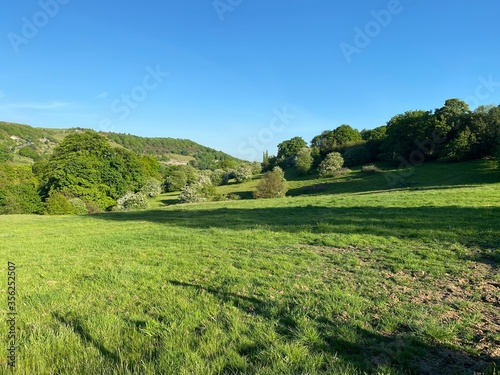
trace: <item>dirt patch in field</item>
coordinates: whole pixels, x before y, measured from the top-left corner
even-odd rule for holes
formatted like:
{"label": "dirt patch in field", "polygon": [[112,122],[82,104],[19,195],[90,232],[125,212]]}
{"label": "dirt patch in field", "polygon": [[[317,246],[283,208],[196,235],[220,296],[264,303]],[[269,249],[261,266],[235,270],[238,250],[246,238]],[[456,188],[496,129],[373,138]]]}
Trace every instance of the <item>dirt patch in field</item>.
{"label": "dirt patch in field", "polygon": [[[402,304],[411,304],[428,306],[430,311],[439,311],[440,316],[436,314],[437,322],[445,325],[462,324],[469,325],[469,335],[458,334],[453,339],[453,345],[459,348],[467,348],[477,351],[478,356],[437,344],[422,358],[415,358],[415,367],[423,374],[443,373],[443,368],[448,373],[464,373],[471,374],[480,373],[496,362],[500,366],[500,340],[498,334],[500,330],[500,284],[497,265],[463,260],[469,263],[462,271],[456,274],[432,275],[425,271],[402,270],[393,272],[376,258],[371,251],[352,247],[344,248],[309,246],[308,250],[325,257],[324,268],[325,278],[334,275],[342,280],[340,283],[361,293],[357,288],[358,278],[356,269],[351,266],[353,256],[360,268],[369,267],[371,273],[377,279],[372,293],[385,300],[387,304],[382,308],[375,306],[371,309],[375,329],[380,318],[390,313],[391,309],[396,308]],[[395,343],[410,331],[397,331],[391,332],[378,332]],[[383,356],[377,355],[370,359],[371,364],[377,365],[391,361]],[[343,264],[338,263],[345,257],[347,263]],[[334,259],[331,254],[339,254]],[[471,320],[471,315],[477,317]],[[470,319],[470,323],[464,319]]]}

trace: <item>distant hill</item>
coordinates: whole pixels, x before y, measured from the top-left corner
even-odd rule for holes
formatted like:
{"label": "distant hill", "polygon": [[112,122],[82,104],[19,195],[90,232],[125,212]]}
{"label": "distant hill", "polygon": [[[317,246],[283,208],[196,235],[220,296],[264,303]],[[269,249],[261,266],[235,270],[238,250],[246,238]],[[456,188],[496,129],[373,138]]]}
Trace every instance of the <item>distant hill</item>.
{"label": "distant hill", "polygon": [[[103,136],[107,137],[113,147],[122,147],[143,155],[152,155],[164,164],[186,164],[191,163],[201,169],[212,168],[221,162],[238,164],[244,162],[225,153],[186,139],[141,137],[133,135],[108,132],[100,132]],[[11,160],[20,164],[28,164],[39,158],[43,158],[51,154],[53,149],[69,134],[86,130],[81,128],[58,129],[35,128],[28,125],[4,122],[0,122],[0,161]]]}

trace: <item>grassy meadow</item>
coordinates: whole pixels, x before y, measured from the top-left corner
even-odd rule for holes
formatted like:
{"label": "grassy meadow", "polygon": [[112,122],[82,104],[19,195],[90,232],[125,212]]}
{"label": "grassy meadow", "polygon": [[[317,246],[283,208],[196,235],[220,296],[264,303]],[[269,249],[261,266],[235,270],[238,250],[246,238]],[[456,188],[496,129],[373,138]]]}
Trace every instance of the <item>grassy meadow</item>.
{"label": "grassy meadow", "polygon": [[[17,265],[17,371],[8,370],[6,349],[0,359],[0,373],[31,374],[452,374],[498,373],[500,364],[500,174],[493,160],[454,164],[431,163],[409,171],[390,189],[386,178],[388,171],[368,175],[359,170],[330,179],[290,176],[290,190],[286,199],[250,200],[257,181],[220,187],[220,192],[239,194],[242,200],[172,206],[177,194],[164,194],[154,200],[151,210],[81,216],[0,216],[0,270],[3,280],[2,294],[6,294],[8,260]],[[6,296],[0,310],[7,311]]]}

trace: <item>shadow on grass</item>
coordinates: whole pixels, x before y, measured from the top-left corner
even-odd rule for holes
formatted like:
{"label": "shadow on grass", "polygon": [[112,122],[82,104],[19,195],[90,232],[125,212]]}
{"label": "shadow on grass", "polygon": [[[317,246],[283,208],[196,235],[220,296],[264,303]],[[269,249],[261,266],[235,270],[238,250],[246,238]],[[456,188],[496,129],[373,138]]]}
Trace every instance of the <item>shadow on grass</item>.
{"label": "shadow on grass", "polygon": [[[371,373],[381,365],[389,366],[403,373],[428,374],[473,374],[483,371],[493,374],[495,365],[500,365],[499,361],[489,356],[483,356],[479,357],[452,350],[441,345],[431,345],[412,334],[410,328],[401,326],[397,333],[389,335],[383,335],[360,327],[344,316],[331,317],[319,316],[312,313],[306,314],[296,302],[279,301],[266,301],[253,297],[248,297],[227,292],[213,288],[172,280],[166,280],[172,285],[184,288],[192,288],[202,291],[208,292],[225,304],[230,304],[240,309],[245,313],[259,316],[269,322],[273,322],[277,333],[286,342],[297,340],[297,328],[300,324],[299,320],[304,318],[313,323],[320,336],[320,340],[313,343],[311,348],[314,352],[323,353],[329,356],[340,356],[359,370]],[[260,358],[259,353],[267,348],[261,343],[254,343],[240,348],[239,353],[245,356],[253,365],[258,366]],[[227,368],[228,373],[238,369]]]}
{"label": "shadow on grass", "polygon": [[[369,174],[356,170],[344,175],[340,175],[333,179],[317,179],[317,184],[293,188],[286,194],[290,196],[331,194],[377,192],[395,189],[424,190],[478,186],[486,184],[499,183],[500,179],[496,164],[492,161],[483,160],[470,162],[454,163],[433,162],[425,164],[416,168],[411,168],[395,170],[383,170],[379,172]],[[315,180],[317,176],[295,177],[291,175],[293,181],[302,181]]]}
{"label": "shadow on grass", "polygon": [[165,206],[168,206],[178,204],[179,202],[178,198],[171,198],[169,199],[163,199],[159,201]]}
{"label": "shadow on grass", "polygon": [[103,357],[115,364],[120,364],[120,358],[114,353],[105,348],[100,342],[96,340],[88,333],[80,322],[78,318],[67,318],[60,315],[56,313],[52,313],[52,316],[63,325],[73,330],[73,331],[84,343],[89,344],[96,348],[100,353]]}
{"label": "shadow on grass", "polygon": [[[279,232],[297,233],[301,231],[326,235],[330,234],[371,235],[413,240],[417,239],[426,242],[440,241],[478,247],[486,251],[491,251],[500,247],[500,208],[496,207],[475,208],[454,206],[440,207],[430,207],[426,206],[402,208],[398,207],[368,206],[341,207],[305,206],[270,207],[249,209],[243,208],[218,208],[215,204],[213,207],[200,209],[170,209],[98,214],[92,217],[103,220],[116,221],[146,221],[190,228],[221,228],[233,230],[266,229]],[[314,244],[319,245],[333,246],[333,244],[327,242]],[[318,236],[318,242],[323,238],[329,242],[328,236]]]}

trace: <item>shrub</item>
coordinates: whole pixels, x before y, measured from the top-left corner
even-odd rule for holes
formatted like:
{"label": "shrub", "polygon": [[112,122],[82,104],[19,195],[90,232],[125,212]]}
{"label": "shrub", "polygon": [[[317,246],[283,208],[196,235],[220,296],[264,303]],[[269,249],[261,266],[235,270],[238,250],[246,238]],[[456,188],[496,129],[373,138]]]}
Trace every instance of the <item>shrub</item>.
{"label": "shrub", "polygon": [[258,162],[253,162],[251,165],[252,173],[253,175],[257,175],[261,173],[262,173],[263,168],[262,163]]}
{"label": "shrub", "polygon": [[164,189],[170,192],[179,191],[183,189],[187,185],[185,184],[190,184],[196,181],[198,177],[196,170],[190,166],[178,166],[170,169],[170,172],[166,178],[164,184]]}
{"label": "shrub", "polygon": [[342,167],[344,163],[344,159],[342,158],[341,154],[336,152],[332,152],[327,155],[325,159],[321,162],[318,168],[319,173],[321,177],[326,177],[334,175],[334,172],[339,171]]}
{"label": "shrub", "polygon": [[211,173],[210,178],[214,186],[219,186],[223,184],[224,183],[224,179],[225,171],[221,169],[216,169]]}
{"label": "shrub", "polygon": [[46,201],[46,213],[50,215],[68,215],[75,214],[77,210],[75,208],[67,197],[61,193],[57,192],[53,192],[50,196]]}
{"label": "shrub", "polygon": [[229,200],[240,200],[241,198],[241,196],[237,194],[231,193],[232,194],[228,194],[226,198]]}
{"label": "shrub", "polygon": [[238,184],[239,183],[243,183],[243,182],[251,180],[252,176],[253,176],[252,167],[249,165],[240,165],[236,171],[235,172],[235,178]]}
{"label": "shrub", "polygon": [[350,167],[354,166],[361,165],[369,161],[371,157],[371,155],[369,151],[366,147],[362,146],[356,146],[347,149],[343,155],[344,161],[346,166]]}
{"label": "shrub", "polygon": [[3,144],[0,144],[0,163],[13,160],[13,156],[11,152],[10,151],[9,147]]}
{"label": "shrub", "polygon": [[43,205],[35,184],[30,182],[25,182],[21,183],[17,183],[3,186],[0,185],[0,214],[39,214],[43,212]]}
{"label": "shrub", "polygon": [[176,171],[166,177],[165,181],[163,186],[165,191],[172,192],[181,190],[187,183],[187,179],[185,175],[180,171]]}
{"label": "shrub", "polygon": [[200,176],[198,181],[193,184],[187,185],[183,188],[179,197],[179,201],[182,203],[195,203],[214,200],[220,200],[222,196],[218,194],[210,179],[206,176]]}
{"label": "shrub", "polygon": [[117,200],[117,210],[143,209],[148,209],[149,205],[147,197],[144,193],[140,192],[138,193],[128,193],[122,197]]}
{"label": "shrub", "polygon": [[368,165],[363,166],[362,170],[363,172],[368,174],[372,174],[380,172],[380,169],[376,166],[372,164]]}
{"label": "shrub", "polygon": [[182,203],[196,203],[206,201],[206,199],[203,195],[199,193],[198,188],[195,183],[191,185],[187,185],[182,189],[180,194],[179,197],[179,201]]}
{"label": "shrub", "polygon": [[74,209],[74,213],[78,215],[88,214],[89,212],[87,205],[82,199],[78,198],[69,198],[68,200],[73,207]]}
{"label": "shrub", "polygon": [[283,170],[279,167],[275,167],[272,171],[267,172],[258,184],[257,189],[253,194],[253,197],[257,199],[260,198],[273,198],[284,197],[288,189],[287,182],[284,176]]}
{"label": "shrub", "polygon": [[157,180],[155,178],[149,177],[143,186],[140,191],[148,197],[154,197],[158,196],[161,192],[161,183]]}
{"label": "shrub", "polygon": [[34,161],[38,161],[42,158],[41,157],[37,151],[31,147],[29,146],[25,146],[27,147],[22,147],[18,152],[20,156],[31,158]]}
{"label": "shrub", "polygon": [[303,148],[305,149],[300,150],[296,156],[295,159],[295,166],[298,172],[303,175],[307,174],[310,170],[312,166],[314,160],[311,154],[311,150],[307,148]]}

